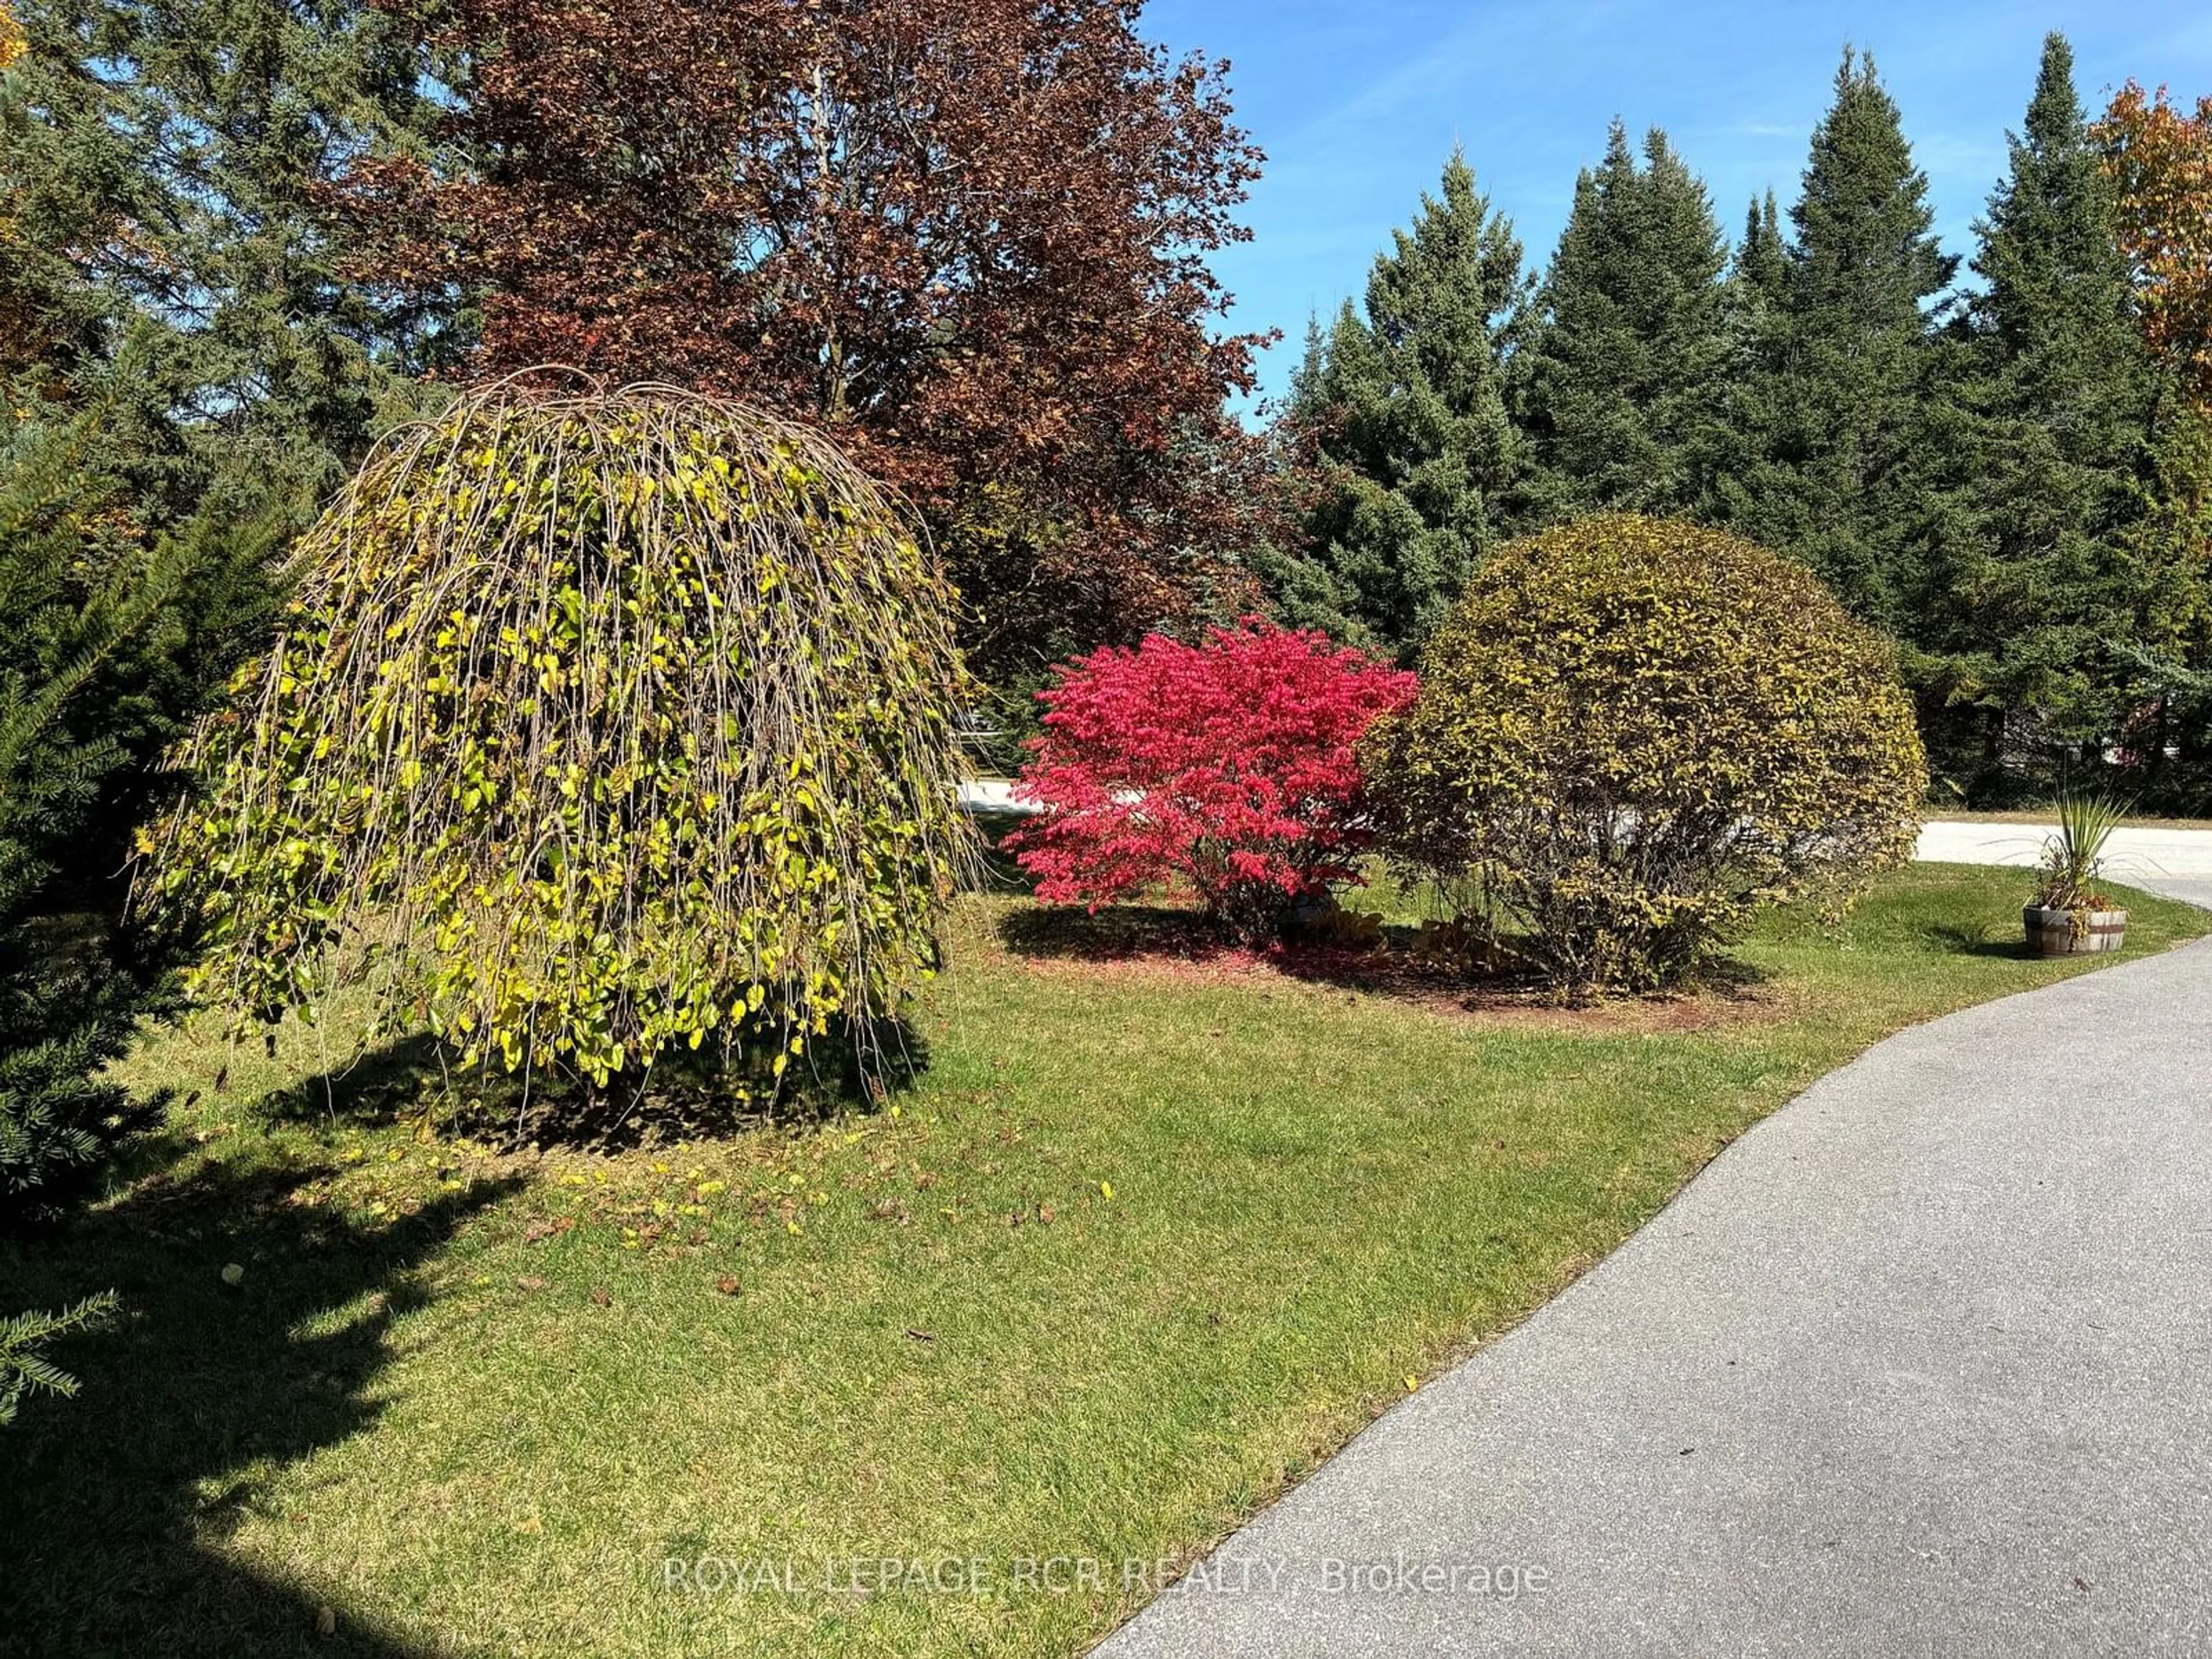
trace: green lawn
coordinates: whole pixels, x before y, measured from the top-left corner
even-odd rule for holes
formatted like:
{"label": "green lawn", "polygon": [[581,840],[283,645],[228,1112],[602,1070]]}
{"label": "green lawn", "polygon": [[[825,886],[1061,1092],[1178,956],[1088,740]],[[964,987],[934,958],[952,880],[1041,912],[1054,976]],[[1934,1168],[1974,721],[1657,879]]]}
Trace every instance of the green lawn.
{"label": "green lawn", "polygon": [[[1506,1328],[1616,1244],[1730,1139],[1820,1073],[1897,1026],[2079,969],[2017,956],[2021,873],[1923,866],[1889,882],[1838,933],[1776,921],[1744,953],[1765,977],[1738,995],[1573,1012],[1419,1006],[1239,962],[1093,963],[1017,954],[997,931],[1022,901],[976,902],[963,918],[957,960],[920,1018],[929,1069],[880,1112],[624,1156],[495,1156],[359,1103],[406,1092],[397,1063],[347,1079],[334,1111],[315,1076],[344,1052],[337,1030],[231,1056],[185,1032],[149,1042],[134,1073],[204,1091],[110,1200],[67,1234],[0,1250],[0,1306],[47,1305],[113,1285],[129,1317],[58,1354],[85,1382],[76,1402],[34,1401],[0,1445],[0,1549],[11,1653],[1073,1654],[1137,1605],[1119,1564],[1197,1552],[1330,1452],[1407,1388]],[[987,1594],[822,1589],[825,1558],[981,1558]],[[665,1558],[793,1561],[799,1588],[691,1595],[663,1588]],[[2136,896],[2131,956],[2202,932],[2212,917]],[[1012,1586],[1021,1562],[1062,1556],[1110,1562],[1101,1587]]]}

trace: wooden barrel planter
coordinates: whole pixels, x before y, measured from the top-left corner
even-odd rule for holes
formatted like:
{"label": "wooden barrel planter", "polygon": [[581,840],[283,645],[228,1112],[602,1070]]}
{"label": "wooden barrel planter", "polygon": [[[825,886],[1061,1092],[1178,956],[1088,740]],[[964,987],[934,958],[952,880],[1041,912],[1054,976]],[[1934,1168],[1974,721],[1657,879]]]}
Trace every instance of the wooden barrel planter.
{"label": "wooden barrel planter", "polygon": [[2081,912],[2031,905],[2024,908],[2023,918],[2031,953],[2042,957],[2120,951],[2124,945],[2128,917],[2126,910],[2090,911]]}

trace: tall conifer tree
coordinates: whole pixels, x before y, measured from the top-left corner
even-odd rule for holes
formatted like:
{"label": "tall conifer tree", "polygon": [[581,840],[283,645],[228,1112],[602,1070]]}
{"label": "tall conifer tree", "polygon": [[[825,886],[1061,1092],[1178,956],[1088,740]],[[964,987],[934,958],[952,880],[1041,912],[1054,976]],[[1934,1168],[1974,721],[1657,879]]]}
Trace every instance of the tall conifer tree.
{"label": "tall conifer tree", "polygon": [[1833,101],[1815,131],[1786,255],[1782,300],[1758,343],[1757,386],[1744,404],[1759,420],[1747,457],[1723,483],[1722,513],[1765,544],[1796,553],[1820,571],[1861,617],[1894,629],[1914,576],[1907,568],[1924,504],[1917,427],[1930,325],[1925,306],[1950,283],[1956,263],[1939,252],[1924,175],[1914,163],[1896,106],[1881,83],[1872,58],[1846,50],[1837,76]]}
{"label": "tall conifer tree", "polygon": [[1515,494],[1526,471],[1524,445],[1508,413],[1503,356],[1516,307],[1525,296],[1522,249],[1508,221],[1493,214],[1463,155],[1455,153],[1443,171],[1440,197],[1424,196],[1420,214],[1372,267],[1363,314],[1347,301],[1302,374],[1289,420],[1310,452],[1311,489],[1303,526],[1308,545],[1300,616],[1362,643],[1410,655],[1446,612],[1477,561],[1511,530]]}
{"label": "tall conifer tree", "polygon": [[174,411],[198,438],[257,446],[265,462],[334,486],[365,447],[382,397],[404,396],[406,377],[435,357],[456,295],[402,296],[356,277],[348,218],[332,210],[325,191],[352,162],[374,151],[428,149],[445,112],[427,89],[428,69],[406,21],[355,0],[17,0],[28,46],[0,91],[0,248],[7,301],[38,318],[46,368],[74,374],[83,356],[130,334],[150,404]]}
{"label": "tall conifer tree", "polygon": [[285,538],[365,442],[374,410],[372,364],[392,320],[343,276],[314,188],[380,119],[364,107],[378,73],[396,100],[418,100],[412,56],[402,49],[373,74],[351,34],[359,12],[289,9],[275,0],[33,0],[19,7],[27,45],[0,76],[0,1212],[53,1202],[143,1116],[125,1089],[100,1075],[164,994],[168,947],[129,921],[125,903],[133,831],[170,792],[159,757],[267,635],[280,598],[274,568]]}
{"label": "tall conifer tree", "polygon": [[1707,490],[1702,514],[1724,521],[1744,515],[1750,484],[1768,460],[1767,442],[1778,426],[1777,411],[1781,378],[1774,370],[1788,296],[1789,255],[1774,193],[1771,189],[1749,202],[1742,238],[1736,246],[1723,287],[1723,313],[1726,353],[1717,379],[1716,399],[1719,411],[1706,457]]}
{"label": "tall conifer tree", "polygon": [[1761,198],[1754,198],[1747,211],[1744,234],[1735,253],[1731,279],[1753,298],[1778,306],[1785,297],[1788,275],[1787,246],[1781,230],[1775,194],[1770,188]]}
{"label": "tall conifer tree", "polygon": [[1579,177],[1573,210],[1536,301],[1537,320],[1521,366],[1522,414],[1533,442],[1538,473],[1532,493],[1543,518],[1606,509],[1679,514],[1695,510],[1705,495],[1704,463],[1720,412],[1721,370],[1728,356],[1726,293],[1721,282],[1730,256],[1704,186],[1656,128],[1647,135],[1640,168],[1621,123],[1614,122],[1603,162]]}
{"label": "tall conifer tree", "polygon": [[1990,197],[1973,266],[1985,285],[1969,302],[1963,337],[1945,352],[1946,379],[1930,404],[1943,424],[1933,449],[1953,470],[1927,561],[1928,584],[1905,630],[1925,650],[1923,714],[1939,763],[1989,787],[2010,752],[2039,742],[2099,750],[2118,733],[2126,712],[2122,644],[2156,628],[2163,576],[2146,567],[2134,528],[2145,515],[2160,380],[2134,320],[2131,272],[2116,240],[2112,188],[2073,84],[2071,50],[2057,33],[2048,37],[2022,131],[2009,141],[2010,168]]}

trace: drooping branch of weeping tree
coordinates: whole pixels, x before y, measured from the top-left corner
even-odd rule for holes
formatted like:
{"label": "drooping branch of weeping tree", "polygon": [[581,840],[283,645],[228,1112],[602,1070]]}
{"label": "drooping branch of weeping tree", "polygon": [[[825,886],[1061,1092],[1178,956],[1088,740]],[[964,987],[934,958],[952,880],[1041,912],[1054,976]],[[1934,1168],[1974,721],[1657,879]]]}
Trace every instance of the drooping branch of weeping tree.
{"label": "drooping branch of weeping tree", "polygon": [[548,385],[543,374],[496,383],[386,440],[298,550],[299,595],[274,653],[240,678],[234,707],[198,732],[188,757],[206,787],[152,844],[160,902],[209,944],[194,988],[202,998],[272,1022],[356,975],[374,985],[386,1029],[427,1023],[471,1061],[561,1063],[597,1080],[647,1065],[674,1043],[774,1053],[773,1074],[835,1023],[884,1015],[932,969],[943,903],[969,855],[951,723],[968,683],[951,639],[955,597],[892,503],[819,436],[735,403],[656,386]]}

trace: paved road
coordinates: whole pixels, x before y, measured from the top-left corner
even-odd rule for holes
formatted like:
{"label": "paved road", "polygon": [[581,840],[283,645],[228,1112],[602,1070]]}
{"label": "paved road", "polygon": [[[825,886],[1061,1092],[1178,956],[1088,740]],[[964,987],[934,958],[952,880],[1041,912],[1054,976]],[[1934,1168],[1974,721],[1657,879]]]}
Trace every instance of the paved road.
{"label": "paved road", "polygon": [[[1978,1008],[1897,1036],[1822,1081],[1735,1144],[1650,1225],[1522,1327],[1407,1401],[1098,1650],[1109,1657],[1248,1656],[1960,1656],[2212,1655],[2212,953],[2210,941]],[[2127,872],[2179,890],[2212,884],[2207,874]]]}

